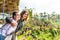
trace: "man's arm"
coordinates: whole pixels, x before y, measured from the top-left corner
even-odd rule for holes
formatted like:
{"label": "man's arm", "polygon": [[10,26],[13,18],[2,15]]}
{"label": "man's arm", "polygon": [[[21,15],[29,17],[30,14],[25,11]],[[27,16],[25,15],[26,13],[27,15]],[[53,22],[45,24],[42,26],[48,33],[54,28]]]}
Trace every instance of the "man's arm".
{"label": "man's arm", "polygon": [[13,27],[16,26],[16,22],[15,22],[10,18],[12,17],[6,17],[5,21],[7,22],[5,23],[10,23]]}
{"label": "man's arm", "polygon": [[11,18],[10,17],[6,17],[5,21],[8,23],[11,23]]}

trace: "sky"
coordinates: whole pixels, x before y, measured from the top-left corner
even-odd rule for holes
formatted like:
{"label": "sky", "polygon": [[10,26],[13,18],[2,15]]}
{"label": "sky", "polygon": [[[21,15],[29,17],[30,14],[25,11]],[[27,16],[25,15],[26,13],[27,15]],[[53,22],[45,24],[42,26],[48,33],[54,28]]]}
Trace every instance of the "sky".
{"label": "sky", "polygon": [[[60,0],[20,0],[19,5],[19,10],[21,10],[25,8],[25,6],[28,8],[32,8],[34,11],[34,12],[38,12],[38,13],[42,12],[46,12],[50,14],[53,12],[57,12],[55,13],[60,14]],[[34,8],[35,9],[33,9],[33,8]]]}

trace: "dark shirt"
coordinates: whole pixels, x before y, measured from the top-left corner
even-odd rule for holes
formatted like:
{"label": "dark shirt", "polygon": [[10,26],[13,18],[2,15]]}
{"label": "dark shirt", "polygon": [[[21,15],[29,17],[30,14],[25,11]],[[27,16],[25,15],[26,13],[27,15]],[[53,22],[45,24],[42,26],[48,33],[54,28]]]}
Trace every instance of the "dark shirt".
{"label": "dark shirt", "polygon": [[23,20],[20,19],[18,22],[17,28],[16,28],[15,32],[19,31],[23,26]]}

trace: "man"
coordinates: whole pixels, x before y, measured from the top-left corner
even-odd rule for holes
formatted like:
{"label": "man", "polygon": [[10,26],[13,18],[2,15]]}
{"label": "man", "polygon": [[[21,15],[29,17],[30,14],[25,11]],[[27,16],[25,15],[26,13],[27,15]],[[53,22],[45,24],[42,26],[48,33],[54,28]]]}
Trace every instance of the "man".
{"label": "man", "polygon": [[[23,27],[23,21],[27,20],[28,17],[28,12],[26,10],[24,10],[20,13],[20,20],[18,21],[18,25],[17,28],[16,28],[15,33],[18,32]],[[16,40],[15,38],[16,38],[16,34],[13,34],[13,36],[12,36],[12,40]],[[9,18],[7,20],[10,20]],[[12,22],[10,21],[10,22]],[[12,24],[12,23],[11,23]],[[14,24],[14,23],[13,24]]]}
{"label": "man", "polygon": [[5,38],[13,32],[14,32],[17,27],[17,22],[20,18],[20,14],[17,12],[13,12],[12,14],[12,18],[10,18],[11,22],[11,25],[10,23],[6,23],[1,29],[0,32],[0,40],[5,40]]}

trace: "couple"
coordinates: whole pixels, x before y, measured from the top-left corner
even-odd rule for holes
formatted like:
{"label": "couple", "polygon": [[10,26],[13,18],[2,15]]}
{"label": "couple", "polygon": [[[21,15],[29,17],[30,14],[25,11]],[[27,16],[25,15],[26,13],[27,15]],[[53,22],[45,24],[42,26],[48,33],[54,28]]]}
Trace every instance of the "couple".
{"label": "couple", "polygon": [[[14,12],[13,11],[12,16],[11,18],[6,18],[6,23],[0,30],[0,40],[5,40],[6,37],[12,33],[15,32],[15,33],[20,30],[23,25],[23,21],[27,19],[28,15],[28,12],[24,10],[20,13],[18,12]],[[15,38],[15,34],[11,35],[13,36],[12,40],[15,40],[14,36]]]}

